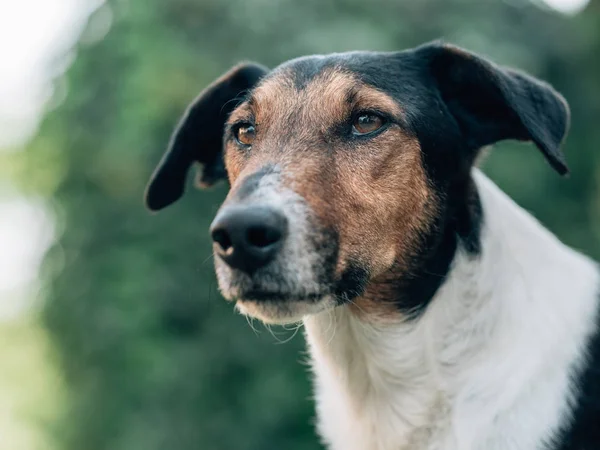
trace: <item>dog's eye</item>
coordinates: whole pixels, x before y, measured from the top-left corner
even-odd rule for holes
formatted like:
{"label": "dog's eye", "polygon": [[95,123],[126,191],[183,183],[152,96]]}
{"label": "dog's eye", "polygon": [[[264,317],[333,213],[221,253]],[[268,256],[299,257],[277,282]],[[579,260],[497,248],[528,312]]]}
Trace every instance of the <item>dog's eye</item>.
{"label": "dog's eye", "polygon": [[353,122],[352,131],[354,135],[364,135],[372,133],[376,131],[381,128],[384,124],[384,119],[376,114],[368,113],[364,113],[357,116],[356,117]]}
{"label": "dog's eye", "polygon": [[255,139],[256,135],[256,131],[254,126],[248,123],[244,123],[239,125],[235,128],[234,133],[236,140],[242,145],[247,146],[251,146]]}

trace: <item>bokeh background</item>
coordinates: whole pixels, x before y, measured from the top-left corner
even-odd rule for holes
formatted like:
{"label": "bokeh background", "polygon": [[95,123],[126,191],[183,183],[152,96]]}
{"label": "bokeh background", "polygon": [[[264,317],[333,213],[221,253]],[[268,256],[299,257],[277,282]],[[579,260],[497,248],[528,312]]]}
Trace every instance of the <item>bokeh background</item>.
{"label": "bokeh background", "polygon": [[551,81],[567,98],[572,108],[572,128],[565,149],[573,175],[566,180],[556,176],[531,144],[498,144],[483,166],[497,183],[567,243],[599,259],[600,250],[600,0],[337,0],[4,0],[0,6],[0,450],[65,450],[318,449],[302,330],[253,328],[220,298],[215,285],[207,227],[226,191],[225,185],[208,192],[191,191],[181,202],[154,216],[142,206],[142,191],[177,119],[189,101],[214,78],[241,59],[250,59],[273,67],[286,59],[306,54],[360,49],[397,50],[440,37]]}

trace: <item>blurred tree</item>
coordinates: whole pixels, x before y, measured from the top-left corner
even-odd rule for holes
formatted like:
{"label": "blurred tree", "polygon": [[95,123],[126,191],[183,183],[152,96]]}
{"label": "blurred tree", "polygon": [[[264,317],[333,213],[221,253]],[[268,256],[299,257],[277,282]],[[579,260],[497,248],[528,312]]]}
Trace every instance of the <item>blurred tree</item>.
{"label": "blurred tree", "polygon": [[[44,318],[61,355],[61,362],[71,394],[69,409],[60,429],[64,450],[253,449],[319,449],[313,429],[308,370],[302,365],[304,343],[298,337],[281,346],[265,330],[256,334],[216,293],[207,228],[227,189],[223,186],[209,192],[192,192],[166,212],[152,217],[142,208],[142,191],[177,119],[189,101],[216,76],[241,59],[255,60],[271,66],[298,55],[355,49],[396,50],[441,37],[529,71],[555,84],[570,99],[574,121],[566,150],[574,176],[568,181],[557,178],[530,145],[501,144],[485,164],[494,179],[570,244],[600,257],[600,195],[598,191],[600,176],[600,130],[595,122],[600,112],[600,63],[595,57],[600,49],[600,9],[596,0],[584,14],[570,19],[541,9],[524,0],[505,1],[447,0],[397,1],[320,0],[268,2],[264,0],[112,0],[94,14],[82,39],[76,61],[64,78],[69,90],[65,102],[47,115],[38,136],[22,154],[23,187],[45,194],[56,208],[60,234],[45,263],[47,302]],[[112,16],[111,32],[98,41],[97,36]]]}

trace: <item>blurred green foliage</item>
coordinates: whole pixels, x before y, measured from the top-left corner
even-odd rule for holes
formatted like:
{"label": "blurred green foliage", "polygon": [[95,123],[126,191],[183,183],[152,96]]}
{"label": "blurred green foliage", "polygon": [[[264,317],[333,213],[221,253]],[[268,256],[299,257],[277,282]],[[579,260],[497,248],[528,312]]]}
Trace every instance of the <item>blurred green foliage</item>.
{"label": "blurred green foliage", "polygon": [[[257,333],[217,295],[207,228],[226,191],[225,185],[208,192],[190,191],[183,200],[159,215],[151,216],[142,206],[143,187],[164,149],[172,128],[189,101],[207,84],[240,59],[253,60],[272,66],[299,55],[359,49],[397,50],[441,37],[548,80],[567,96],[572,108],[572,128],[565,148],[572,172],[571,179],[559,179],[530,144],[500,144],[486,161],[486,170],[503,188],[569,244],[600,258],[600,125],[600,1],[593,1],[583,13],[574,17],[561,16],[524,0],[497,1],[485,0],[305,0],[111,0],[92,16],[77,51],[77,58],[64,77],[68,90],[65,102],[47,115],[38,135],[19,156],[21,188],[45,196],[55,209],[60,233],[46,259],[43,272],[47,301],[43,316],[59,354],[70,401],[57,431],[63,450],[320,449],[314,430],[309,371],[304,363],[304,341],[298,336],[281,346],[262,326]],[[276,330],[282,340],[292,336],[292,331]],[[105,37],[101,33],[112,16],[112,26]]]}

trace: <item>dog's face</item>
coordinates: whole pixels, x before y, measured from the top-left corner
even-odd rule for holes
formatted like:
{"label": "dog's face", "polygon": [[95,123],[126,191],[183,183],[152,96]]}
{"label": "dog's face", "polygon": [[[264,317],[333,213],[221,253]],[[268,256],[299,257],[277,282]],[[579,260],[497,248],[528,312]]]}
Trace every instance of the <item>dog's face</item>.
{"label": "dog's face", "polygon": [[[401,104],[389,94],[361,80],[357,74],[334,64],[321,70],[307,80],[299,80],[305,70],[323,62],[316,58],[292,63],[265,78],[230,115],[225,128],[224,158],[231,190],[213,226],[218,228],[222,217],[234,208],[268,208],[282,217],[286,225],[280,248],[269,263],[253,271],[242,270],[227,263],[227,256],[216,258],[218,279],[224,296],[238,300],[239,309],[266,320],[297,320],[307,313],[328,307],[360,293],[368,277],[382,273],[417,247],[419,235],[429,227],[436,196],[429,186],[424,169],[418,140],[407,126]],[[216,255],[222,254],[222,245],[216,243]]]}
{"label": "dog's face", "polygon": [[446,271],[461,238],[469,251],[477,252],[477,196],[471,183],[470,170],[479,148],[506,138],[535,141],[555,169],[562,173],[567,172],[559,147],[567,126],[567,108],[563,100],[550,88],[524,75],[501,69],[463,50],[438,44],[430,44],[410,51],[395,53],[355,53],[308,57],[291,61],[271,71],[249,63],[235,67],[205,90],[187,111],[146,193],[150,209],[161,209],[181,196],[188,167],[196,160],[204,165],[199,184],[208,185],[226,176],[232,188],[211,226],[219,286],[226,299],[235,300],[240,311],[268,322],[290,322],[319,311],[363,298],[362,312],[404,294],[408,306],[417,308],[431,297],[440,279],[427,288],[424,276],[429,270]]}

